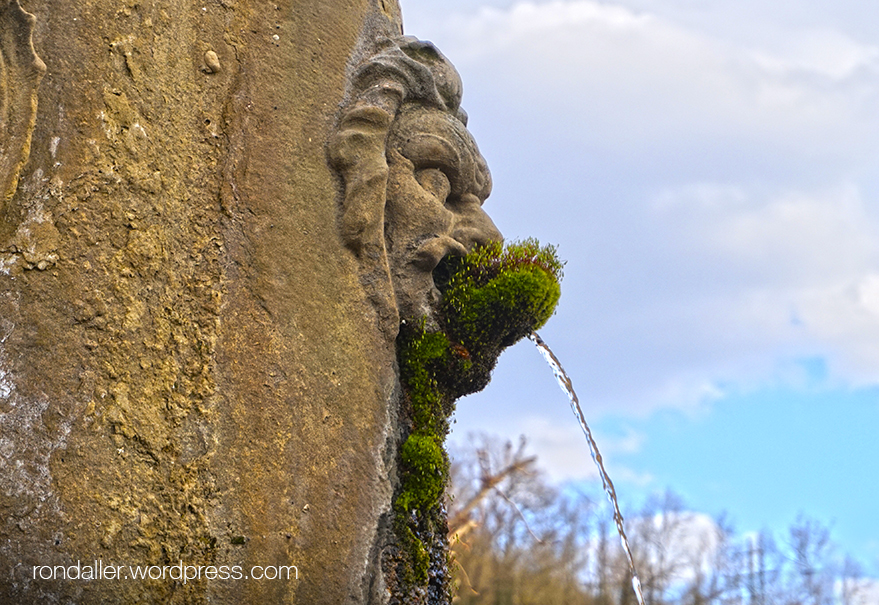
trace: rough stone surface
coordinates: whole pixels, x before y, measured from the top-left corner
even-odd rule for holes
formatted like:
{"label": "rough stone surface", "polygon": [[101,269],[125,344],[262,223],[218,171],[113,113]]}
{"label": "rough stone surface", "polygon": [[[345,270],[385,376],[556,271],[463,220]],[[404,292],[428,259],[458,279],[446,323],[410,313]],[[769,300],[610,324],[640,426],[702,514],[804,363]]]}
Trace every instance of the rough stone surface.
{"label": "rough stone surface", "polygon": [[[365,289],[361,261],[337,232],[342,183],[327,163],[326,148],[356,66],[378,51],[378,40],[400,34],[399,9],[394,0],[203,0],[22,0],[23,9],[36,17],[32,46],[46,67],[45,76],[36,61],[22,71],[27,53],[17,0],[0,0],[3,186],[10,186],[0,214],[0,603],[382,603],[387,597],[379,570],[380,520],[390,510],[398,436],[393,423],[399,392],[392,335],[378,328],[382,312]],[[112,565],[216,566],[297,565],[299,580],[53,581],[32,578],[33,566],[87,565],[96,559]],[[28,99],[38,83],[36,120],[27,118]]]}

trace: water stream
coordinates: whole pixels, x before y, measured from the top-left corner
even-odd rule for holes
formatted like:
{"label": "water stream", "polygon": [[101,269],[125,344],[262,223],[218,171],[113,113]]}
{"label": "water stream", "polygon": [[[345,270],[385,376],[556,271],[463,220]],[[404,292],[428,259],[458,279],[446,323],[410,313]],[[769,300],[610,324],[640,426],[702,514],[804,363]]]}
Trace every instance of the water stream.
{"label": "water stream", "polygon": [[592,457],[599,471],[604,490],[613,507],[615,524],[619,534],[621,542],[632,576],[632,585],[639,605],[645,605],[639,577],[636,570],[634,560],[625,531],[623,519],[618,503],[614,486],[603,464],[603,459],[582,411],[571,381],[555,355],[536,332],[532,332],[528,337],[536,346],[541,354],[550,366],[559,385],[569,398],[572,410],[579,423],[588,443]]}

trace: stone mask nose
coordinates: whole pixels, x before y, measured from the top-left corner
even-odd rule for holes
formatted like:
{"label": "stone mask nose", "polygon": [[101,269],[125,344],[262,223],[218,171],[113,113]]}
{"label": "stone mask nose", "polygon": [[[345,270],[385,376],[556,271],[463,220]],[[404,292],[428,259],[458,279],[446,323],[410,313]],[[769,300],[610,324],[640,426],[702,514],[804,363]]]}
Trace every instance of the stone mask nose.
{"label": "stone mask nose", "polygon": [[459,242],[468,250],[478,245],[484,245],[492,241],[503,241],[503,236],[490,217],[482,208],[479,198],[472,194],[465,194],[462,198],[464,205],[468,210],[457,214],[452,230],[452,237]]}

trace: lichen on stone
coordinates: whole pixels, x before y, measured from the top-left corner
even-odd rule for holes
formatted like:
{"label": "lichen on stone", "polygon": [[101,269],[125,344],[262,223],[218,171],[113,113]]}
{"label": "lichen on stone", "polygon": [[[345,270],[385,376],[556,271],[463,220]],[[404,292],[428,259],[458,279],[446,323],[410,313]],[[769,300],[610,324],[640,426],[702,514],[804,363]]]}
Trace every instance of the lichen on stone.
{"label": "lichen on stone", "polygon": [[434,280],[441,295],[433,317],[403,320],[397,342],[401,382],[403,386],[405,414],[409,422],[409,433],[400,450],[401,482],[394,506],[396,517],[395,528],[401,551],[395,566],[396,582],[409,586],[397,593],[419,594],[428,599],[411,602],[445,603],[450,601],[447,530],[443,498],[449,475],[449,459],[443,446],[456,399],[485,388],[501,351],[545,324],[553,313],[559,298],[563,264],[552,246],[541,247],[534,239],[504,246],[499,241],[477,247],[465,256],[449,256],[434,270]]}

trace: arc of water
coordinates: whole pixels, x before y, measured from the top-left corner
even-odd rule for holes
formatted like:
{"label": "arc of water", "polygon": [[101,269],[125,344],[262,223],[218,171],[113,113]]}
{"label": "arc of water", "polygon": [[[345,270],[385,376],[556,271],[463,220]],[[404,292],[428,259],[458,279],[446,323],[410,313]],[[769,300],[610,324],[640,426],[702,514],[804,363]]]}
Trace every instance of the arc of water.
{"label": "arc of water", "polygon": [[639,605],[645,605],[639,577],[637,573],[634,560],[624,528],[624,521],[619,506],[614,486],[604,466],[602,456],[581,408],[577,396],[570,379],[557,358],[548,346],[536,332],[531,332],[528,337],[535,345],[540,353],[550,366],[558,384],[569,398],[572,411],[577,419],[588,443],[591,455],[598,468],[604,490],[613,508],[614,521],[623,547],[632,576],[632,583]]}

